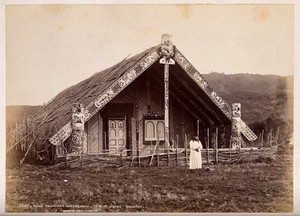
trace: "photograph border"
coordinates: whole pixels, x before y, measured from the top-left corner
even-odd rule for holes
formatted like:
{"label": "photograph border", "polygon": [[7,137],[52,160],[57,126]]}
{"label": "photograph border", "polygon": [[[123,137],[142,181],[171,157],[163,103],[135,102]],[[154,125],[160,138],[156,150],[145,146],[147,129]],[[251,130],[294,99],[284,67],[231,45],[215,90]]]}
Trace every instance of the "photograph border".
{"label": "photograph border", "polygon": [[[10,0],[4,1],[1,2],[0,19],[1,36],[0,39],[1,52],[0,57],[0,105],[1,109],[0,116],[0,139],[1,147],[0,164],[1,164],[0,171],[0,214],[5,214],[5,175],[6,177],[5,166],[6,162],[5,155],[6,150],[5,148],[6,138],[5,125],[6,113],[5,109],[6,103],[6,50],[5,17],[5,9],[7,5],[30,4],[105,4],[182,4],[207,4],[205,3],[214,4],[293,4],[295,7],[295,18],[294,23],[295,27],[294,48],[294,119],[294,212],[292,214],[286,213],[289,215],[300,215],[300,206],[295,204],[300,203],[299,191],[300,193],[300,185],[295,183],[300,181],[300,171],[299,167],[300,161],[299,157],[297,157],[300,153],[298,144],[300,136],[298,132],[300,126],[299,123],[299,117],[298,110],[300,105],[298,100],[295,99],[300,97],[300,89],[298,83],[300,83],[300,79],[299,75],[300,71],[299,61],[300,57],[299,40],[300,25],[299,22],[300,18],[299,9],[299,1],[295,0],[296,1],[287,0],[285,1],[281,0],[276,2],[269,0],[268,1],[248,0],[234,0],[203,1],[197,0],[193,1],[177,0],[166,0],[162,1],[156,0],[147,1],[129,0],[124,1],[118,0],[89,0],[85,1],[81,0],[41,0],[43,1],[35,0]],[[254,214],[247,213],[246,215],[261,215],[258,213],[252,213]],[[232,215],[244,215],[239,213],[229,213]],[[205,215],[209,213],[196,213],[195,214]],[[211,215],[221,215],[224,213],[214,214],[208,214]],[[186,216],[186,213],[181,214]],[[280,213],[280,215],[286,215],[281,213]],[[146,214],[152,214],[151,212]]]}

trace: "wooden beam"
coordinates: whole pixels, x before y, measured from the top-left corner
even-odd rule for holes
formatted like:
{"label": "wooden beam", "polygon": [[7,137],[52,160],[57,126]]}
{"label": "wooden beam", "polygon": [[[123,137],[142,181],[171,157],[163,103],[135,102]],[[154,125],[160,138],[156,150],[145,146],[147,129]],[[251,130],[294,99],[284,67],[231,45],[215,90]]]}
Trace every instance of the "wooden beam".
{"label": "wooden beam", "polygon": [[189,84],[181,77],[180,77],[179,73],[175,70],[173,74],[172,72],[172,81],[178,83],[176,84],[182,87],[178,87],[182,92],[184,88],[185,89],[189,92],[189,96],[195,104],[197,104],[199,110],[201,110],[214,122],[218,122],[218,123],[223,121],[224,120],[219,117],[221,113],[223,116],[223,114],[221,111],[220,114],[219,114],[213,110],[217,107],[217,106],[214,108],[212,105],[214,104],[212,101],[210,106],[207,100],[202,99],[198,93],[192,88],[190,84]]}
{"label": "wooden beam", "polygon": [[177,97],[175,93],[171,92],[170,93],[170,94],[172,97],[174,99],[189,113],[196,119],[197,119],[201,118],[201,122],[202,121],[205,123],[210,124],[208,123],[210,122],[205,120],[204,122],[203,118],[200,117],[199,114],[196,113],[190,108],[185,104],[188,104],[182,101]]}
{"label": "wooden beam", "polygon": [[196,119],[200,119],[199,118],[203,120],[205,119],[206,124],[211,125],[212,125],[215,120],[216,122],[215,118],[212,117],[214,116],[210,116],[205,113],[201,107],[200,108],[196,102],[195,104],[195,100],[191,99],[190,96],[190,95],[185,94],[180,87],[176,86],[177,85],[173,82],[170,82],[171,87],[176,93],[173,94],[176,95],[180,96],[181,100],[185,101],[183,102],[189,104],[195,109],[193,110],[197,110],[198,116]]}
{"label": "wooden beam", "polygon": [[[200,112],[196,108],[194,109],[190,109],[194,107],[191,104],[190,108],[187,104],[190,104],[190,100],[188,100],[188,96],[182,94],[184,93],[180,92],[177,92],[176,90],[177,88],[175,89],[176,93],[173,91],[171,91],[169,92],[173,99],[174,99],[189,113],[196,119],[202,119],[200,120],[206,124],[206,125],[210,125],[211,123],[209,120],[209,119],[205,114]],[[162,79],[160,79],[152,74],[150,76],[153,78],[158,85],[162,86]],[[168,83],[170,84],[171,89],[174,89],[174,85],[173,82]],[[197,110],[197,114],[195,111],[193,110]],[[179,98],[180,96],[180,100]],[[158,71],[158,68],[157,69]]]}

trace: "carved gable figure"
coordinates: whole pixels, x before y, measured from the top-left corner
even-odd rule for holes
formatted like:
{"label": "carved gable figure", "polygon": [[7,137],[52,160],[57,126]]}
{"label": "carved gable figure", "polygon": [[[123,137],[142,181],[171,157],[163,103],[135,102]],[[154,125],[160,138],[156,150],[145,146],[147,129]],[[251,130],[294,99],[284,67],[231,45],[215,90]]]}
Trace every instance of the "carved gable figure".
{"label": "carved gable figure", "polygon": [[173,37],[169,34],[164,34],[162,35],[161,48],[161,52],[163,56],[167,59],[171,58],[174,54],[174,46],[172,40],[171,42],[171,37]]}

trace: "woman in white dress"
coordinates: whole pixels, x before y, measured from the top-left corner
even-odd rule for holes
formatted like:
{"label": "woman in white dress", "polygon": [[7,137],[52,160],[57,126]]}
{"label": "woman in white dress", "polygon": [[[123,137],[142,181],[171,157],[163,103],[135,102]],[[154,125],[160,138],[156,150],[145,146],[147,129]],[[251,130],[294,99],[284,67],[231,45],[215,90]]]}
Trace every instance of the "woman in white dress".
{"label": "woman in white dress", "polygon": [[203,148],[198,136],[195,136],[190,142],[190,150],[189,167],[191,169],[201,169],[202,167],[202,160],[201,149]]}

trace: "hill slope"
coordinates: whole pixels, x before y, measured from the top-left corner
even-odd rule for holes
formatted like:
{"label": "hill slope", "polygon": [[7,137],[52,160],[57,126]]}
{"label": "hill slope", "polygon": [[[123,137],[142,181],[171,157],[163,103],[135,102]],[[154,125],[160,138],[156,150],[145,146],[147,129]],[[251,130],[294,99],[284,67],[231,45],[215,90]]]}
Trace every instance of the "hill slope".
{"label": "hill slope", "polygon": [[258,121],[265,120],[271,116],[274,115],[289,121],[293,121],[293,76],[288,76],[284,77],[272,75],[242,74],[226,75],[222,73],[216,73],[215,72],[208,74],[204,74],[205,78],[212,87],[230,104],[237,102],[242,103],[242,118],[248,123],[253,123]]}

